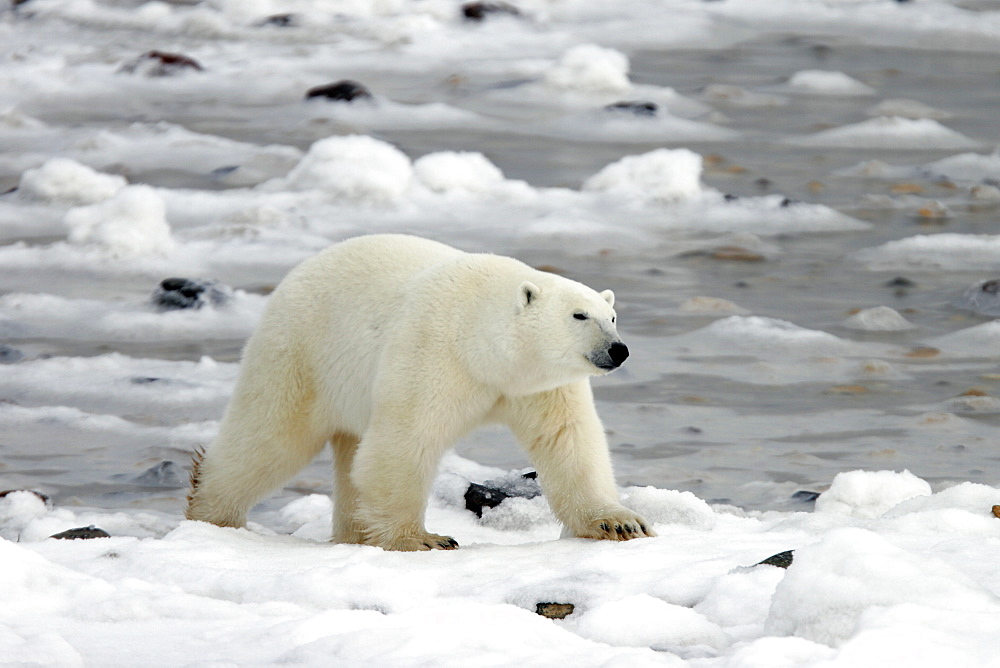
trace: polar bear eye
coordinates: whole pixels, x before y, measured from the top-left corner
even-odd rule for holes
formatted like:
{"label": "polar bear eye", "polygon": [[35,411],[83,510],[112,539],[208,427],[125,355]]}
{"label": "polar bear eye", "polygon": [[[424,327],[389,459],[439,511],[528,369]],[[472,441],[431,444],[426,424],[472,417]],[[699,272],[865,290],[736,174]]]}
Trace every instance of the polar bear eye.
{"label": "polar bear eye", "polygon": [[584,313],[579,312],[575,313],[574,313],[573,317],[578,320],[588,320],[588,316]]}
{"label": "polar bear eye", "polygon": [[613,323],[617,322],[616,321],[616,316],[612,316],[611,321]]}

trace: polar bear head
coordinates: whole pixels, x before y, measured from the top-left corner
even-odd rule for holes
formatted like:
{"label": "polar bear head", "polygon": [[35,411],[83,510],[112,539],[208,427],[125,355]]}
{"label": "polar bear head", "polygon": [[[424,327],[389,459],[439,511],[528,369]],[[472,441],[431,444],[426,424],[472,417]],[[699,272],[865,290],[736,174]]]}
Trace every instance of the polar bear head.
{"label": "polar bear head", "polygon": [[546,379],[544,384],[553,387],[590,376],[607,374],[621,366],[630,353],[617,332],[614,294],[610,289],[599,293],[581,284],[557,276],[546,276],[542,281],[525,280],[518,286],[516,296],[516,319],[522,345],[521,362],[532,367],[528,375],[540,375]]}

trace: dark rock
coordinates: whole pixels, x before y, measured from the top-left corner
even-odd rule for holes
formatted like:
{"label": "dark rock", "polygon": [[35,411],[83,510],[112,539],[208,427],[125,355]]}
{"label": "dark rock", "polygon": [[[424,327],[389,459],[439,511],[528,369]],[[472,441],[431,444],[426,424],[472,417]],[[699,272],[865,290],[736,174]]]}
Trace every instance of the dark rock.
{"label": "dark rock", "polygon": [[790,550],[773,555],[755,565],[769,565],[781,568],[786,569],[793,563],[793,559],[794,551]]}
{"label": "dark rock", "polygon": [[21,489],[12,489],[10,490],[0,491],[0,498],[4,498],[10,494],[17,492],[24,492],[35,495],[37,497],[47,504],[49,503],[50,497],[42,493],[35,490]]}
{"label": "dark rock", "polygon": [[641,117],[655,117],[658,111],[658,104],[648,101],[622,101],[610,104],[604,107],[605,110],[615,112],[626,112]]}
{"label": "dark rock", "polygon": [[351,102],[358,99],[367,100],[373,100],[371,92],[361,83],[351,80],[343,80],[332,83],[315,87],[308,90],[306,94],[306,99],[323,98],[334,101]]}
{"label": "dark rock", "polygon": [[276,14],[267,17],[256,24],[258,27],[271,26],[284,28],[289,27],[296,27],[299,23],[299,19],[297,15],[289,13],[284,13],[282,14]]}
{"label": "dark rock", "polygon": [[150,468],[140,475],[133,479],[134,483],[145,486],[178,487],[184,486],[178,474],[178,467],[173,461],[165,460]]}
{"label": "dark rock", "polygon": [[811,503],[816,501],[820,494],[820,493],[807,490],[799,490],[794,493],[791,498],[795,501],[806,503]]}
{"label": "dark rock", "polygon": [[899,288],[911,288],[916,286],[915,282],[907,278],[900,276],[898,276],[882,284],[886,287]]}
{"label": "dark rock", "polygon": [[23,353],[17,349],[5,344],[0,344],[0,364],[10,364],[18,362],[24,358]]}
{"label": "dark rock", "polygon": [[520,10],[515,6],[506,2],[498,1],[500,2],[472,2],[466,3],[461,6],[461,11],[464,18],[470,21],[482,21],[491,15],[521,16]]}
{"label": "dark rock", "polygon": [[780,203],[780,207],[785,208],[797,203],[797,201],[791,198],[785,197]]}
{"label": "dark rock", "polygon": [[154,305],[162,311],[182,309],[199,309],[207,305],[212,306],[222,306],[229,302],[232,297],[232,289],[215,280],[204,279],[169,278],[163,280],[153,293],[151,298]]}
{"label": "dark rock", "polygon": [[575,608],[574,604],[565,603],[541,602],[536,604],[536,613],[542,616],[552,619],[563,619],[573,613]]}
{"label": "dark rock", "polygon": [[187,70],[201,71],[205,70],[196,60],[182,54],[166,52],[157,50],[152,50],[146,52],[133,61],[124,65],[120,71],[128,73],[138,73],[151,77],[158,77],[171,76]]}
{"label": "dark rock", "polygon": [[500,478],[486,481],[482,484],[471,483],[464,496],[467,510],[475,513],[478,517],[482,517],[484,509],[497,507],[508,497],[534,498],[542,493],[537,480],[537,474],[534,470],[524,473],[514,472]]}
{"label": "dark rock", "polygon": [[954,301],[954,305],[959,308],[971,311],[979,315],[990,316],[1000,315],[1000,279],[988,279],[976,283],[970,286]]}
{"label": "dark rock", "polygon": [[499,505],[504,499],[509,498],[507,494],[498,489],[492,489],[476,483],[471,483],[464,496],[467,510],[474,512],[481,519],[484,508],[493,508]]}
{"label": "dark rock", "polygon": [[72,529],[55,534],[49,537],[56,539],[66,539],[70,540],[81,539],[106,538],[111,537],[109,533],[93,525],[86,527]]}
{"label": "dark rock", "polygon": [[142,385],[151,384],[161,380],[160,378],[152,377],[134,377],[130,379],[131,384]]}
{"label": "dark rock", "polygon": [[741,196],[733,194],[728,193],[724,194],[724,201],[729,202],[736,201],[740,199],[740,197]]}

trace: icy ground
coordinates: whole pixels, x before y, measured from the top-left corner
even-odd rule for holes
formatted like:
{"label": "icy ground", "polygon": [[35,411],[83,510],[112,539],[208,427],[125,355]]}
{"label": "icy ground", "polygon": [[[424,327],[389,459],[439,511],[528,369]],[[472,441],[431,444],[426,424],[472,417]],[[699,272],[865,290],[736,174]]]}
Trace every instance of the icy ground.
{"label": "icy ground", "polygon": [[[617,0],[524,0],[479,22],[463,19],[458,0],[29,0],[0,8],[0,490],[18,490],[0,498],[0,664],[45,666],[440,665],[931,666],[1000,666],[996,429],[1000,420],[1000,232],[1000,161],[997,126],[1000,11],[993,0]],[[409,554],[329,544],[331,461],[326,454],[254,511],[248,530],[222,529],[181,520],[190,452],[211,440],[235,378],[239,350],[279,279],[302,258],[348,235],[387,231],[421,234],[471,250],[508,254],[616,294],[621,331],[633,354],[623,369],[594,385],[625,502],[652,520],[659,538],[612,544],[563,539],[542,498],[511,498],[479,519],[463,505],[466,486],[515,475],[529,464],[501,430],[477,431],[445,460],[430,502],[428,528],[457,537],[459,551]],[[306,98],[307,91],[349,78],[369,91],[352,101]],[[92,524],[112,537],[56,541],[51,535]],[[539,603],[573,604],[563,620],[536,615]],[[755,564],[792,549],[790,568]]]}

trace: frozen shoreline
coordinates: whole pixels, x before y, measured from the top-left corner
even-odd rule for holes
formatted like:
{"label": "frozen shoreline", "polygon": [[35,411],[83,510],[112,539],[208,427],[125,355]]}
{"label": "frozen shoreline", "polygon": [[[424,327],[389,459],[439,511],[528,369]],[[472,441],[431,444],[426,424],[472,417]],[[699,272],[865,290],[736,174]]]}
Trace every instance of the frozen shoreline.
{"label": "frozen shoreline", "polygon": [[[521,13],[465,22],[454,0],[205,0],[201,2],[30,0],[0,13],[0,489],[37,489],[0,498],[0,660],[17,665],[609,665],[738,666],[993,665],[1000,590],[996,430],[999,425],[1000,203],[996,73],[1000,12],[986,3],[790,0],[518,1]],[[619,372],[594,384],[625,502],[652,519],[660,537],[611,545],[563,538],[542,497],[509,499],[480,519],[463,507],[461,490],[528,465],[506,432],[485,429],[465,439],[443,465],[429,508],[429,528],[453,534],[464,547],[453,553],[405,554],[328,543],[330,458],[326,453],[253,513],[250,530],[226,530],[181,520],[190,451],[211,440],[234,381],[238,354],[276,282],[298,261],[345,236],[386,231],[423,234],[469,250],[506,254],[616,293],[621,329],[633,356]],[[218,280],[225,297],[194,310],[162,311],[149,296],[170,277]],[[343,79],[359,80],[372,95],[352,102],[303,99],[307,90]],[[65,542],[47,536],[93,523],[113,537]],[[554,621],[534,614],[540,602],[573,603],[573,615]],[[754,563],[794,549],[789,570]],[[143,53],[180,53],[198,64],[177,66]]]}

